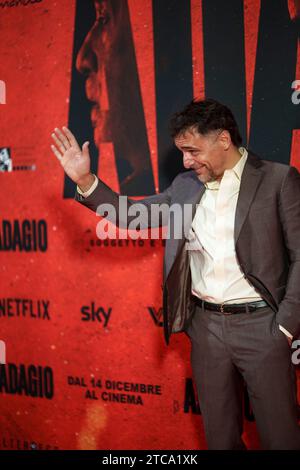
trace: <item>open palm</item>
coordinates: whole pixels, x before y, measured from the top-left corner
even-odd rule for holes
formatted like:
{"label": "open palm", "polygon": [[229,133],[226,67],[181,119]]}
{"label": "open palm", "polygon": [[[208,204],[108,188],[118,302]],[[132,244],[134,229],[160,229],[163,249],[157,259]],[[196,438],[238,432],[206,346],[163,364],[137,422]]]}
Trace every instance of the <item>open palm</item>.
{"label": "open palm", "polygon": [[51,136],[56,144],[50,146],[54,154],[60,162],[67,175],[77,184],[90,173],[90,157],[88,149],[89,142],[84,143],[81,149],[76,139],[70,130],[64,126],[61,131],[59,128],[55,128],[55,132],[51,134]]}

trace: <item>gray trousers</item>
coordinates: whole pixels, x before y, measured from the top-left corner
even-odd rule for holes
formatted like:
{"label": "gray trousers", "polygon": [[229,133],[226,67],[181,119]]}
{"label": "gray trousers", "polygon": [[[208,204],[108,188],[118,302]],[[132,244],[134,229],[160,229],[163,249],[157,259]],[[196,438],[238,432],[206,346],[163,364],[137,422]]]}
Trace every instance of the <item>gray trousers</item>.
{"label": "gray trousers", "polygon": [[196,386],[204,427],[208,449],[246,449],[241,437],[243,430],[243,380],[246,384],[254,415],[262,449],[270,450],[281,449],[300,449],[300,428],[297,422],[297,389],[295,368],[291,360],[291,350],[286,337],[279,329],[274,311],[269,307],[260,308],[253,312],[226,315],[197,306],[186,332],[191,341],[191,361],[193,376]]}

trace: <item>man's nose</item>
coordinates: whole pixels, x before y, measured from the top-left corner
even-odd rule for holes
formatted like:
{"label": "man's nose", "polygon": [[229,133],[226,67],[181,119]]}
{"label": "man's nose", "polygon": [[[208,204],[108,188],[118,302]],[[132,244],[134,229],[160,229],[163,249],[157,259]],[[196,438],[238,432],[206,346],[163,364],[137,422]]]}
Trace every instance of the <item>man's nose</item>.
{"label": "man's nose", "polygon": [[77,55],[76,62],[76,67],[79,72],[85,76],[87,76],[93,72],[96,72],[98,68],[97,65],[97,57],[93,50],[90,38],[90,32],[86,37]]}
{"label": "man's nose", "polygon": [[185,168],[190,168],[192,164],[193,166],[194,160],[189,156],[184,156],[183,160],[183,164]]}

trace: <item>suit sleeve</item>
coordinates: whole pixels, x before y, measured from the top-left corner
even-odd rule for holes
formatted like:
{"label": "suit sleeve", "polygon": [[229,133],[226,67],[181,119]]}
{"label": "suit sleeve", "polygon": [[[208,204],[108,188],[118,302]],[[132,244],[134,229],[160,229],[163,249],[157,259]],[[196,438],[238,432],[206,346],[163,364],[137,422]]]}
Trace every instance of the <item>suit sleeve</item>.
{"label": "suit sleeve", "polygon": [[80,203],[121,228],[129,228],[130,223],[138,217],[139,225],[141,229],[152,227],[164,226],[168,224],[169,212],[173,183],[161,193],[150,196],[136,201],[124,195],[121,195],[115,192],[102,181],[98,177],[98,183],[93,191],[87,197],[83,197],[76,189],[74,199]]}
{"label": "suit sleeve", "polygon": [[277,321],[288,331],[295,337],[299,335],[300,331],[300,175],[297,169],[291,166],[283,182],[280,194],[279,212],[284,236],[284,240],[290,263],[287,283],[285,295],[279,305],[277,316]]}

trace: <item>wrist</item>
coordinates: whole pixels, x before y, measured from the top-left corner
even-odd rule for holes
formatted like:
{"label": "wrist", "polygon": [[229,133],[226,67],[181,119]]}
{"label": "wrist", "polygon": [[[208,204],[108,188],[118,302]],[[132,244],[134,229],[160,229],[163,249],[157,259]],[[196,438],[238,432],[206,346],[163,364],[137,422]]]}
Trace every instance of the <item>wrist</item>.
{"label": "wrist", "polygon": [[95,179],[94,175],[91,173],[89,173],[89,174],[80,179],[77,183],[78,186],[82,192],[85,192],[89,190],[93,183],[94,183]]}

